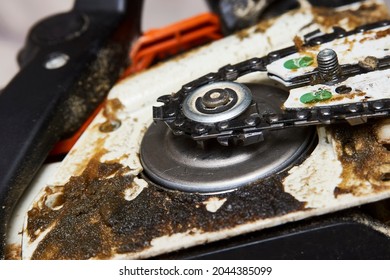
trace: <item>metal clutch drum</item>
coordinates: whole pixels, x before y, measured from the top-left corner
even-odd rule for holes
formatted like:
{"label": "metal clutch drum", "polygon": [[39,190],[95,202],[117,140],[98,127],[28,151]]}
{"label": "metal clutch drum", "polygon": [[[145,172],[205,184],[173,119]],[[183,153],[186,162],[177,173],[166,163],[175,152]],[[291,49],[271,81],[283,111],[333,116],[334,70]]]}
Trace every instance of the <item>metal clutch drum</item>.
{"label": "metal clutch drum", "polygon": [[[195,141],[189,137],[176,135],[165,125],[160,122],[151,126],[144,136],[141,146],[140,154],[145,173],[152,181],[166,188],[190,192],[210,193],[231,190],[244,186],[281,171],[295,163],[309,150],[314,142],[314,130],[307,128],[296,128],[277,131],[270,131],[264,135],[257,135],[262,141],[249,145],[223,146],[214,139],[199,141]],[[207,129],[207,124],[217,122],[222,126],[243,113],[250,108],[256,112],[280,113],[282,104],[287,97],[287,92],[275,87],[258,84],[249,84],[245,85],[231,82],[219,82],[204,86],[188,95],[183,105],[183,113],[190,119],[204,124],[198,125],[198,129]],[[255,118],[249,114],[246,122],[256,122]],[[209,100],[201,104],[202,99],[214,99],[214,103],[209,106]],[[225,102],[223,98],[223,92],[227,97]]]}

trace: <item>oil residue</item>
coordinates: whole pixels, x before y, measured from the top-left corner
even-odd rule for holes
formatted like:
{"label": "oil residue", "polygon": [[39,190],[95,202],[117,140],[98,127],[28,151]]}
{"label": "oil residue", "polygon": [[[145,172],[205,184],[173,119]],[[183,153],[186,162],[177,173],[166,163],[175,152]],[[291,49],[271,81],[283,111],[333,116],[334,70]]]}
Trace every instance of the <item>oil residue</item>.
{"label": "oil residue", "polygon": [[375,136],[376,124],[365,124],[357,126],[341,125],[333,126],[330,130],[335,140],[335,144],[339,159],[342,162],[343,170],[341,175],[342,181],[338,187],[334,191],[335,196],[348,193],[358,196],[364,194],[369,189],[367,184],[370,183],[374,191],[381,191],[390,188],[390,182],[388,178],[390,170],[390,153],[383,144],[379,143]]}
{"label": "oil residue", "polygon": [[68,183],[63,186],[56,186],[62,193],[61,200],[64,204],[55,210],[47,206],[45,202],[46,196],[42,196],[42,201],[38,202],[28,213],[27,233],[32,241],[38,237],[40,233],[50,229],[45,237],[39,243],[32,257],[34,259],[74,259],[109,258],[114,254],[138,252],[150,247],[153,239],[163,236],[195,230],[203,232],[208,232],[226,229],[261,219],[284,215],[291,212],[303,210],[306,205],[284,191],[281,182],[285,174],[277,175],[230,193],[215,195],[211,196],[220,199],[226,199],[225,203],[215,213],[207,210],[205,206],[210,196],[163,190],[153,185],[144,188],[134,200],[129,201],[125,199],[124,194],[125,190],[133,187],[133,176],[127,175],[128,168],[118,163],[101,163],[99,157],[91,160],[82,174],[71,178]]}
{"label": "oil residue", "polygon": [[356,92],[342,94],[337,96],[332,96],[332,98],[328,100],[327,99],[328,103],[332,102],[337,101],[348,99],[354,99],[356,97],[362,97],[366,95],[366,94],[367,93],[356,90]]}
{"label": "oil residue", "polygon": [[20,260],[21,258],[21,251],[22,253],[21,245],[19,244],[8,244],[6,247],[5,259],[8,260]]}

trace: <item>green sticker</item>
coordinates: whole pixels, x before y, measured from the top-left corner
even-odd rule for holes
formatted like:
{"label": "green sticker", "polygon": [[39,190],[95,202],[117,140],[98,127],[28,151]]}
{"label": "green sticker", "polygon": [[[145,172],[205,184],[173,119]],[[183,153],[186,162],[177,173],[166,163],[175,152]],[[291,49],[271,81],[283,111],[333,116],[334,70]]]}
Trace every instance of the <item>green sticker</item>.
{"label": "green sticker", "polygon": [[305,104],[319,102],[325,101],[330,99],[331,97],[332,99],[332,94],[330,91],[321,89],[315,92],[310,92],[305,94],[301,96],[300,101]]}
{"label": "green sticker", "polygon": [[309,56],[306,56],[302,57],[288,60],[284,63],[284,67],[288,69],[293,70],[300,68],[306,67],[311,65],[312,63],[313,65],[313,58]]}
{"label": "green sticker", "polygon": [[300,101],[305,104],[316,102],[316,98],[314,94],[315,93],[309,92],[311,93],[307,93],[301,96]]}

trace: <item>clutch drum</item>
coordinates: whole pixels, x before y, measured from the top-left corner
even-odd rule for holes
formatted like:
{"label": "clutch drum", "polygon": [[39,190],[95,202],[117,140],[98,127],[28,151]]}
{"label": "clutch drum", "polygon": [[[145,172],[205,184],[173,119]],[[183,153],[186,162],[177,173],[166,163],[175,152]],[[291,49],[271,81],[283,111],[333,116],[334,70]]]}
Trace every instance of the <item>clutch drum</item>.
{"label": "clutch drum", "polygon": [[[188,192],[211,193],[229,191],[246,185],[286,169],[294,164],[311,149],[315,138],[315,129],[306,127],[269,131],[264,136],[264,141],[247,146],[222,146],[215,140],[208,140],[205,145],[199,145],[196,141],[184,136],[175,136],[162,121],[151,125],[146,132],[141,145],[140,155],[145,175],[154,183],[164,188]],[[265,85],[253,84],[247,84],[257,104],[260,113],[276,113],[281,112],[281,106],[287,97],[287,93],[281,89]]]}

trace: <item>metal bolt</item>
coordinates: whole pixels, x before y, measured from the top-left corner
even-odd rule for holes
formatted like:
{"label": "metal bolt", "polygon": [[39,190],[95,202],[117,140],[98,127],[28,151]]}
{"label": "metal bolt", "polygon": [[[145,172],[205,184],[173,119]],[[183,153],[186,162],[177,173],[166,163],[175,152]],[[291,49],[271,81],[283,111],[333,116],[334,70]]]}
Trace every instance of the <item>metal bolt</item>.
{"label": "metal bolt", "polygon": [[228,72],[233,72],[235,69],[233,66],[229,65],[225,67],[225,70]]}
{"label": "metal bolt", "polygon": [[352,104],[348,106],[348,110],[353,113],[355,113],[359,111],[359,108],[354,104]]}
{"label": "metal bolt", "polygon": [[269,117],[269,121],[272,122],[277,122],[279,119],[278,115],[270,115]]}
{"label": "metal bolt", "polygon": [[271,52],[273,53],[269,53],[269,56],[272,58],[279,58],[279,53],[275,52]]}
{"label": "metal bolt", "polygon": [[320,76],[326,81],[333,82],[338,80],[338,79],[341,75],[341,69],[339,64],[337,55],[335,51],[331,49],[325,49],[321,51],[320,51],[317,56],[318,69]]}
{"label": "metal bolt", "polygon": [[298,111],[297,113],[297,117],[300,119],[306,119],[308,117],[309,113],[310,112],[304,111]]}
{"label": "metal bolt", "polygon": [[383,102],[377,101],[373,103],[373,108],[377,110],[382,109],[384,106]]}
{"label": "metal bolt", "polygon": [[173,130],[173,134],[177,136],[185,135],[184,134],[184,132],[180,130]]}
{"label": "metal bolt", "polygon": [[50,54],[47,60],[44,65],[45,68],[51,70],[57,69],[62,67],[67,64],[68,60],[70,59],[68,55],[63,53],[55,52],[57,53],[54,53]]}
{"label": "metal bolt", "polygon": [[191,91],[193,88],[193,86],[189,85],[185,85],[182,87],[185,92]]}
{"label": "metal bolt", "polygon": [[217,89],[213,89],[205,93],[201,100],[204,106],[208,108],[214,108],[225,105],[230,101],[229,97],[230,97],[229,93],[226,89],[218,88]]}
{"label": "metal bolt", "polygon": [[171,117],[175,116],[176,113],[174,108],[169,108],[166,112],[167,116]]}
{"label": "metal bolt", "polygon": [[211,73],[209,74],[207,74],[206,77],[207,79],[212,80],[215,78],[215,74]]}
{"label": "metal bolt", "polygon": [[229,123],[226,121],[222,121],[224,122],[220,122],[218,125],[219,129],[223,129],[221,130],[228,128],[229,127]]}
{"label": "metal bolt", "polygon": [[323,116],[329,116],[331,114],[331,110],[328,108],[323,108],[325,109],[321,109],[320,112]]}
{"label": "metal bolt", "polygon": [[205,131],[206,133],[206,127],[202,124],[197,124],[195,128],[195,131],[200,134],[204,133]]}
{"label": "metal bolt", "polygon": [[252,126],[256,124],[256,118],[254,116],[250,116],[252,117],[247,117],[249,118],[245,119],[245,123],[248,125]]}
{"label": "metal bolt", "polygon": [[228,80],[232,80],[232,81],[236,79],[237,77],[237,72],[235,68],[233,66],[229,65],[225,67],[225,78]]}
{"label": "metal bolt", "polygon": [[176,119],[174,122],[174,124],[176,127],[180,127],[184,125],[185,121],[182,119]]}

